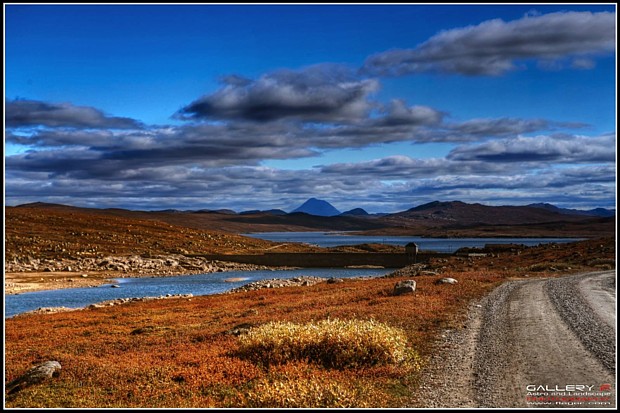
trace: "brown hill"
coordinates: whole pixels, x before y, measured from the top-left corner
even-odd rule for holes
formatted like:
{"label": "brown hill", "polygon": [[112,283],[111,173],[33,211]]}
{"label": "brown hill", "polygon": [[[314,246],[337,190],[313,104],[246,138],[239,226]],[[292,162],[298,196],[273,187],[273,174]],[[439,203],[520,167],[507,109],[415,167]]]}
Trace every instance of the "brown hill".
{"label": "brown hill", "polygon": [[364,233],[369,234],[401,234],[437,237],[579,237],[589,238],[615,235],[615,217],[601,218],[589,216],[564,214],[544,209],[527,206],[487,206],[479,204],[469,204],[458,201],[448,202],[440,202],[436,201],[398,213],[388,215],[377,220],[387,227],[382,231],[371,230]]}
{"label": "brown hill", "polygon": [[[180,225],[175,225],[156,219],[143,219],[136,216],[149,216],[148,212],[133,214],[129,211],[115,210],[100,210],[49,204],[30,204],[25,206],[5,208],[5,260],[31,255],[40,258],[56,258],[99,257],[111,254],[121,255],[166,253],[171,254],[216,254],[261,252],[278,244],[271,242],[232,234],[214,230],[205,231]],[[280,247],[279,251],[295,250],[299,248],[291,244]]]}
{"label": "brown hill", "polygon": [[[158,253],[249,253],[273,247],[278,244],[237,236],[242,233],[276,231],[354,231],[368,235],[409,235],[433,237],[568,237],[591,238],[615,235],[615,217],[603,218],[563,214],[539,208],[523,206],[487,206],[454,202],[433,202],[403,212],[381,216],[345,216],[323,217],[301,213],[278,215],[261,212],[245,214],[167,210],[163,211],[134,211],[122,209],[98,209],[74,207],[56,204],[37,203],[5,208],[7,257],[19,250],[39,254],[66,251],[88,253]],[[299,250],[299,246],[286,245],[277,247],[280,252]]]}
{"label": "brown hill", "polygon": [[564,221],[569,222],[583,221],[585,216],[563,214],[545,209],[525,206],[488,206],[476,203],[469,204],[458,201],[451,202],[433,202],[399,213],[389,216],[394,219],[425,221],[432,225],[442,226],[446,224],[465,226],[488,225],[511,225],[534,224]]}
{"label": "brown hill", "polygon": [[278,215],[258,211],[254,213],[235,214],[228,210],[212,211],[191,211],[167,210],[161,211],[136,211],[116,208],[102,209],[81,208],[56,204],[38,203],[16,206],[20,209],[26,208],[42,210],[67,211],[80,211],[84,213],[93,213],[131,219],[148,220],[155,220],[178,226],[200,230],[213,230],[236,234],[255,232],[300,231],[360,231],[384,228],[387,224],[375,222],[372,218],[348,216],[323,217],[301,213]]}
{"label": "brown hill", "polygon": [[347,252],[393,251],[396,247],[377,244],[325,249],[302,244],[272,242],[235,234],[230,231],[247,232],[261,229],[307,231],[335,228],[364,228],[349,216],[341,220],[342,224],[337,223],[331,226],[332,218],[310,216],[306,214],[293,214],[291,222],[271,220],[269,214],[259,214],[248,216],[214,213],[198,213],[179,211],[132,211],[120,209],[96,209],[75,207],[56,204],[35,203],[5,208],[5,261],[30,257],[55,259],[73,258],[103,257],[108,255],[203,254],[250,254],[271,251],[277,248],[277,252],[313,252],[324,251]]}

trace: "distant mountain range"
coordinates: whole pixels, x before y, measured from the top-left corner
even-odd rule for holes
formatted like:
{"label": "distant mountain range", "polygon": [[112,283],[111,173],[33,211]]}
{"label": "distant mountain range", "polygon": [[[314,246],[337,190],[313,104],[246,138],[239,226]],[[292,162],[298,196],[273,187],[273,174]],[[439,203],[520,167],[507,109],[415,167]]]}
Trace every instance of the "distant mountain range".
{"label": "distant mountain range", "polygon": [[608,217],[615,216],[615,209],[611,210],[603,208],[597,208],[589,210],[582,210],[561,208],[547,203],[538,203],[526,205],[530,207],[540,208],[555,212],[562,214],[575,215],[593,216],[604,217]]}
{"label": "distant mountain range", "polygon": [[40,210],[70,210],[140,219],[156,220],[201,230],[217,230],[240,234],[252,232],[291,231],[361,231],[368,235],[406,235],[442,237],[495,236],[510,237],[533,236],[546,237],[594,237],[615,235],[615,210],[600,208],[585,211],[559,208],[549,204],[533,204],[525,206],[489,206],[476,203],[470,204],[458,201],[442,202],[436,201],[417,206],[401,212],[386,214],[370,214],[362,208],[355,208],[342,213],[327,201],[311,198],[290,213],[278,209],[245,211],[238,213],[230,209],[208,210],[183,210],[133,211],[117,208],[99,209],[74,207],[56,204],[36,203],[4,208],[29,208]]}
{"label": "distant mountain range", "polygon": [[[589,217],[613,217],[617,214],[615,209],[596,208],[588,210],[561,208],[548,203],[535,203],[523,206],[488,206],[476,203],[470,204],[459,201],[435,201],[420,205],[401,212],[391,213],[376,213],[370,214],[362,208],[355,208],[341,213],[340,211],[327,201],[315,198],[311,198],[289,213],[281,209],[257,210],[246,210],[238,213],[231,209],[221,209],[213,210],[209,209],[191,210],[167,209],[150,211],[153,212],[168,213],[222,214],[227,215],[269,215],[282,216],[290,214],[301,213],[321,217],[348,216],[352,217],[369,218],[416,216],[432,216],[438,218],[443,215],[448,216],[456,214],[455,218],[463,218],[469,214],[469,220],[480,214],[479,220],[485,221],[483,214],[488,213],[492,216],[497,215],[498,212],[519,211],[519,215],[523,215],[523,211],[531,211],[527,214],[541,215],[540,213],[532,212],[531,208],[542,210],[556,214]],[[72,207],[66,205],[40,202],[28,203],[18,207],[32,207],[64,209]],[[111,211],[125,211],[119,208],[107,208]],[[528,219],[524,221],[532,221]]]}
{"label": "distant mountain range", "polygon": [[[410,209],[404,212],[392,214],[372,214],[376,216],[396,215],[433,210],[436,215],[444,213],[448,210],[454,211],[458,209],[465,213],[471,210],[477,210],[486,212],[497,211],[497,208],[506,210],[510,208],[534,208],[543,209],[547,211],[564,215],[592,216],[593,217],[610,217],[615,216],[615,209],[596,208],[589,210],[583,210],[560,208],[548,203],[540,203],[530,204],[522,207],[518,206],[503,206],[495,207],[478,204],[469,204],[459,201],[442,202],[438,201],[434,201]],[[290,213],[301,212],[317,216],[355,216],[359,217],[370,216],[368,212],[361,208],[355,208],[342,213],[327,201],[315,198],[311,198]],[[269,211],[261,211],[267,213]]]}

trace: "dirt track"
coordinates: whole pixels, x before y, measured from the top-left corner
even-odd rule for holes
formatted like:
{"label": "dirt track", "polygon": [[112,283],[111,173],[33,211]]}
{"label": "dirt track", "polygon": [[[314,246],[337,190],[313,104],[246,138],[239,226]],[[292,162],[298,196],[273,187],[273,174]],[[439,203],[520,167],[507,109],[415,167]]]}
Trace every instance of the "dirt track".
{"label": "dirt track", "polygon": [[[530,407],[535,408],[611,408],[616,406],[615,372],[616,350],[616,314],[615,271],[607,271],[555,278],[513,281],[502,285],[479,303],[472,305],[467,329],[446,333],[441,350],[428,373],[418,398],[412,407],[471,407],[506,408]],[[611,391],[601,392],[606,384],[611,384]]]}

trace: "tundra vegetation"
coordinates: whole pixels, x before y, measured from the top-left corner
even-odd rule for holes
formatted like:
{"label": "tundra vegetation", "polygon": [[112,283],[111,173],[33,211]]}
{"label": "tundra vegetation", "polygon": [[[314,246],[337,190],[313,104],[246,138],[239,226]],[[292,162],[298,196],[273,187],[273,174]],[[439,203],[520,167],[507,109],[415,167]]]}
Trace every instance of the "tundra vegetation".
{"label": "tundra vegetation", "polygon": [[[422,370],[436,349],[435,341],[445,330],[463,327],[468,303],[486,294],[503,281],[517,277],[559,276],[573,272],[615,268],[615,240],[610,238],[567,244],[556,244],[482,257],[451,257],[428,263],[433,272],[415,277],[417,287],[415,293],[397,296],[392,293],[395,283],[412,277],[405,268],[391,277],[351,280],[335,283],[323,282],[308,286],[252,290],[229,294],[131,302],[122,305],[41,315],[22,315],[5,320],[5,383],[11,382],[35,364],[56,359],[63,367],[57,377],[5,397],[5,408],[124,408],[365,407],[407,407],[416,394]],[[435,282],[445,276],[458,280],[458,284],[439,284]]]}

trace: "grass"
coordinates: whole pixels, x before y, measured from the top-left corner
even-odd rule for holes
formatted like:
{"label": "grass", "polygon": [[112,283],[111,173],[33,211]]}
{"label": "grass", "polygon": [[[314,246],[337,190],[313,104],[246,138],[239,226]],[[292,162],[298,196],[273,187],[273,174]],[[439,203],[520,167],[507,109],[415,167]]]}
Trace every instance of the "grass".
{"label": "grass", "polygon": [[[614,264],[614,239],[603,245],[589,243],[582,247],[568,246],[552,249],[533,249],[518,255],[475,260],[458,269],[459,261],[441,262],[441,275],[416,277],[417,289],[413,295],[395,296],[391,294],[395,283],[408,277],[349,280],[336,284],[321,283],[308,287],[268,289],[239,293],[139,302],[104,308],[34,316],[19,316],[5,320],[5,384],[20,375],[33,365],[48,360],[58,360],[62,366],[60,376],[5,398],[5,408],[145,408],[356,407],[395,408],[406,406],[419,385],[420,368],[434,351],[435,340],[445,328],[459,328],[464,323],[467,303],[486,294],[503,281],[522,274],[519,270],[541,262],[553,264],[566,263],[575,271],[588,269],[586,262]],[[458,279],[458,285],[434,285],[436,280],[447,275]],[[229,332],[241,324],[253,326],[247,335],[237,336]],[[287,353],[278,353],[277,337],[288,338]],[[539,272],[537,276],[560,276],[558,272]],[[262,354],[261,346],[273,345],[273,351]],[[582,251],[578,261],[576,251]]]}
{"label": "grass", "polygon": [[268,367],[273,364],[281,364],[296,360],[319,364],[327,368],[356,368],[368,366],[398,364],[417,359],[414,350],[408,348],[405,334],[400,330],[372,320],[352,320],[327,319],[303,324],[284,322],[269,322],[241,336],[240,341],[239,356]]}

